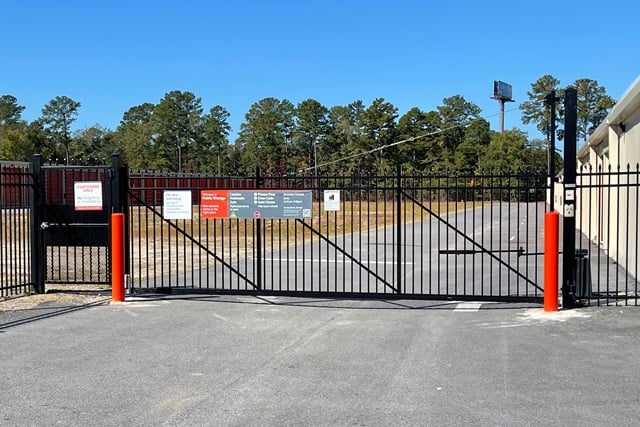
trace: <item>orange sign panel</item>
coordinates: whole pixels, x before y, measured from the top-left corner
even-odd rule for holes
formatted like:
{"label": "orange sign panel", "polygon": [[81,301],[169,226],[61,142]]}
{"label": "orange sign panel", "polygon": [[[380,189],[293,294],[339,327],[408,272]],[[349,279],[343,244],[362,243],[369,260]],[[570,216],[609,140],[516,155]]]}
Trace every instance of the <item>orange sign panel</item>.
{"label": "orange sign panel", "polygon": [[229,218],[229,207],[228,190],[202,190],[201,195],[200,212],[201,218],[210,219],[224,219]]}

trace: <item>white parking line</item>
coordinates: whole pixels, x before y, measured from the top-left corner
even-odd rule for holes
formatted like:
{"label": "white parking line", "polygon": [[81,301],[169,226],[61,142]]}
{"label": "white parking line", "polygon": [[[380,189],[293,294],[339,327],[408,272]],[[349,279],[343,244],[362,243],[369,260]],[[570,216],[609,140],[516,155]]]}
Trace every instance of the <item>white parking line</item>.
{"label": "white parking line", "polygon": [[463,303],[459,303],[453,311],[456,312],[475,312],[479,311],[480,307],[481,307],[482,303],[478,302],[461,302]]}

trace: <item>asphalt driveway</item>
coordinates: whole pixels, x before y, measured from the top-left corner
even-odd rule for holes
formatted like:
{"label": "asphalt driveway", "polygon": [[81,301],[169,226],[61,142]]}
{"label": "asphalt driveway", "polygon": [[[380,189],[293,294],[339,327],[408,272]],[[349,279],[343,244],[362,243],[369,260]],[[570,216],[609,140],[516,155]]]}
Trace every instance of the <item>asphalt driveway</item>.
{"label": "asphalt driveway", "polygon": [[126,303],[85,305],[45,316],[21,316],[7,312],[0,314],[0,360],[2,364],[0,425],[317,425],[633,425],[640,419],[640,307],[597,307],[547,314],[537,305],[419,301],[384,301],[218,296],[129,297]]}

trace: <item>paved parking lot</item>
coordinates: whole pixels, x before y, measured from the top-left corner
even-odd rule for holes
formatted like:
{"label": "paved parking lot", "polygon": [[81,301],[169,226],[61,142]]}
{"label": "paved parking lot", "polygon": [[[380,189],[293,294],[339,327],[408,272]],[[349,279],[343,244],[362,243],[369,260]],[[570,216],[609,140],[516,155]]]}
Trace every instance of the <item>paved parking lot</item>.
{"label": "paved parking lot", "polygon": [[0,313],[0,358],[2,365],[0,420],[1,425],[504,425],[634,425],[640,418],[640,339],[640,307],[600,307],[546,314],[539,306],[489,303],[198,296],[130,297],[126,303],[49,306],[46,317],[36,308]]}

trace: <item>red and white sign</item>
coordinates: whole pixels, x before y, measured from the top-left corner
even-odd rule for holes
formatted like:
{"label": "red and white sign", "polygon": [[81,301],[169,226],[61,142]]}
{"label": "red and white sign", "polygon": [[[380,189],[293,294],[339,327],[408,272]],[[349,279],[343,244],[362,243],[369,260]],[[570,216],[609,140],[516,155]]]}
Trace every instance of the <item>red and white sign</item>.
{"label": "red and white sign", "polygon": [[100,211],[103,209],[102,186],[102,182],[98,181],[89,181],[85,182],[74,182],[74,206],[76,211]]}
{"label": "red and white sign", "polygon": [[229,218],[229,212],[228,191],[224,190],[203,190],[201,193],[201,199],[200,210],[201,218],[210,219],[224,219]]}

